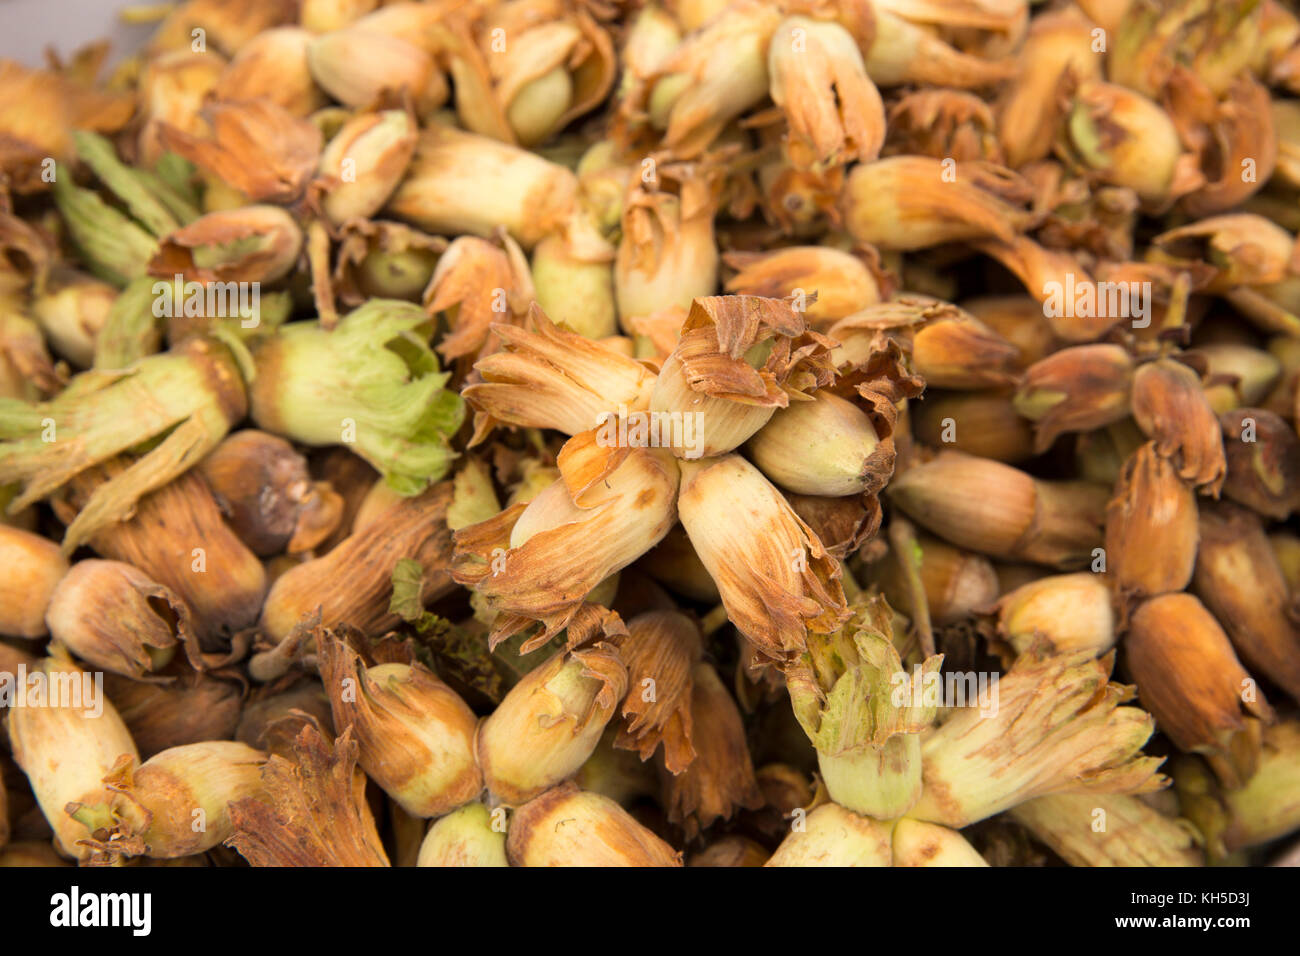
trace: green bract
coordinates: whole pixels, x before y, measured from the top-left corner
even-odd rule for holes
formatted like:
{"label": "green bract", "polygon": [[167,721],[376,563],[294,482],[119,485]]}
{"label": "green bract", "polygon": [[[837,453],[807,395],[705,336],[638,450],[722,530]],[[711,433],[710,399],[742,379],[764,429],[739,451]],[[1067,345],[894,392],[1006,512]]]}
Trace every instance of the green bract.
{"label": "green bract", "polygon": [[373,300],[345,316],[334,330],[326,331],[315,322],[290,323],[253,347],[258,376],[251,390],[251,413],[259,426],[309,445],[346,444],[383,474],[388,484],[402,495],[413,496],[444,476],[454,456],[448,442],[464,420],[464,407],[459,395],[445,388],[450,373],[441,372],[437,358],[427,343],[433,321],[416,305],[394,300]]}

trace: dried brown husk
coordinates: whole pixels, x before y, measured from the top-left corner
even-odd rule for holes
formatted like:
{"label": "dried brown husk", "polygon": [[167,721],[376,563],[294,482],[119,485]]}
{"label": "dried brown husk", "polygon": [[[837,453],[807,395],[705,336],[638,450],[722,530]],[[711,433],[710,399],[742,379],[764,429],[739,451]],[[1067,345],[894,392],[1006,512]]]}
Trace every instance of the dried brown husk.
{"label": "dried brown husk", "polygon": [[192,666],[203,666],[189,608],[172,592],[132,566],[119,562],[88,559],[76,562],[54,590],[45,616],[53,637],[89,665],[142,681],[169,661],[178,644],[182,646]]}
{"label": "dried brown husk", "polygon": [[249,798],[231,803],[229,810],[235,832],[226,842],[255,866],[308,866],[381,867],[390,865],[365,796],[366,776],[356,767],[358,747],[349,728],[330,744],[315,727],[305,726],[296,738],[293,759],[271,755],[262,771],[266,800]]}
{"label": "dried brown husk", "polygon": [[679,514],[695,549],[717,585],[729,619],[767,658],[780,661],[803,650],[808,628],[823,634],[834,630],[848,617],[839,565],[812,530],[794,512],[785,498],[756,468],[738,455],[682,463],[683,478],[678,504]]}
{"label": "dried brown husk", "polygon": [[464,360],[466,364],[500,350],[500,338],[491,328],[493,324],[519,324],[535,295],[527,260],[516,242],[503,232],[489,240],[464,235],[452,241],[441,256],[421,300],[429,314],[443,314],[447,319],[447,332],[436,348],[448,360]]}
{"label": "dried brown husk", "polygon": [[243,102],[265,98],[296,117],[305,117],[326,105],[327,97],[316,85],[307,64],[307,48],[313,36],[308,30],[292,26],[284,26],[262,32],[244,44],[223,70],[216,88],[218,94],[224,101]]}
{"label": "dried brown husk", "polygon": [[1133,359],[1122,346],[1109,344],[1075,346],[1063,349],[1029,367],[1016,393],[1015,404],[1021,413],[1035,422],[1035,453],[1044,453],[1063,433],[1092,431],[1128,417],[1130,390],[1134,367]]}
{"label": "dried brown husk", "polygon": [[677,457],[708,457],[731,451],[754,434],[775,411],[832,382],[834,373],[830,358],[831,340],[808,328],[805,318],[793,310],[788,300],[741,295],[700,297],[693,302],[676,347],[661,369],[650,400],[651,412],[693,414],[699,423],[698,448],[673,447]]}
{"label": "dried brown husk", "polygon": [[528,504],[512,505],[494,518],[456,531],[453,571],[456,582],[475,590],[492,610],[502,612],[494,623],[493,644],[533,621],[543,622],[543,633],[524,645],[525,652],[547,641],[561,630],[572,625],[593,588],[657,544],[675,523],[679,472],[673,457],[659,448],[601,447],[594,429],[571,438],[559,455],[561,478]]}
{"label": "dried brown husk", "polygon": [[261,630],[273,643],[285,639],[302,619],[320,608],[322,624],[329,627],[345,623],[375,637],[397,625],[401,619],[389,609],[394,568],[403,558],[419,561],[423,572],[423,599],[429,602],[450,591],[451,535],[446,525],[446,512],[452,498],[452,482],[442,482],[411,498],[401,498],[323,556],[306,561],[280,576],[272,585],[262,609]]}
{"label": "dried brown husk", "polygon": [[1223,413],[1220,417],[1227,462],[1227,473],[1222,492],[1229,498],[1277,520],[1284,520],[1300,506],[1300,439],[1290,424],[1277,414],[1262,408],[1242,407]]}
{"label": "dried brown husk", "polygon": [[162,676],[169,678],[166,682],[141,682],[114,674],[105,674],[104,692],[118,711],[144,759],[172,747],[205,741],[231,739],[240,718],[244,689],[241,680],[229,680],[198,671],[190,667],[172,665]]}
{"label": "dried brown husk", "polygon": [[[135,566],[180,597],[193,613],[193,627],[207,648],[222,635],[231,635],[254,623],[266,592],[266,574],[256,556],[243,544],[224,521],[211,491],[196,471],[190,471],[139,500],[132,518],[106,527],[91,537],[89,544],[99,555]],[[55,501],[55,512],[68,521],[101,484],[128,469],[129,461],[116,459],[81,473],[70,483],[68,501]]]}
{"label": "dried brown husk", "polygon": [[261,98],[246,102],[213,102],[204,107],[200,114],[211,128],[211,137],[201,139],[165,123],[159,129],[163,145],[255,202],[289,203],[299,198],[314,173],[323,142],[319,128],[307,120],[299,119],[271,100]]}
{"label": "dried brown husk", "polygon": [[878,259],[873,250],[863,248],[861,256],[821,246],[794,246],[767,252],[728,251],[723,257],[724,263],[738,272],[724,284],[727,292],[772,298],[802,295],[806,302],[805,314],[812,327],[823,329],[831,323],[880,301],[886,289],[884,276]]}
{"label": "dried brown husk", "polygon": [[850,32],[838,24],[793,15],[776,27],[768,47],[768,68],[772,100],[784,111],[789,127],[786,148],[796,168],[822,169],[858,161],[872,161],[879,155],[885,132],[885,111],[880,95],[867,71],[859,48]]}
{"label": "dried brown husk", "polygon": [[680,825],[689,841],[719,820],[729,820],[740,808],[757,809],[763,805],[764,798],[757,784],[740,714],[734,699],[718,677],[712,665],[701,661],[692,667],[691,714],[693,724],[703,731],[695,739],[696,757],[681,773],[673,774],[660,765],[663,801],[669,820]]}
{"label": "dried brown husk", "polygon": [[627,622],[627,636],[619,641],[619,651],[628,671],[628,692],[623,701],[621,714],[624,719],[614,743],[615,747],[635,751],[644,762],[663,744],[663,764],[674,776],[686,769],[695,758],[691,701],[693,692],[693,669],[703,650],[698,627],[691,619],[676,611],[657,611],[636,616]]}
{"label": "dried brown husk", "polygon": [[1193,489],[1179,478],[1171,462],[1157,454],[1153,442],[1147,442],[1131,455],[1126,462],[1111,500],[1107,506],[1106,543],[1107,567],[1118,598],[1125,600],[1181,591],[1190,583],[1197,552],[1198,526],[1196,499]]}
{"label": "dried brown husk", "polygon": [[1279,562],[1267,538],[1260,518],[1245,508],[1226,502],[1202,502],[1199,522],[1201,539],[1192,587],[1220,621],[1246,665],[1300,701],[1300,629],[1294,617],[1291,596]]}
{"label": "dried brown husk", "polygon": [[284,681],[261,687],[251,695],[237,715],[238,720],[233,737],[255,748],[290,759],[293,755],[293,744],[299,732],[308,724],[312,724],[329,740],[335,737],[329,696],[321,682],[314,679],[299,679],[295,676],[286,688]]}
{"label": "dried brown husk", "polygon": [[1134,419],[1146,435],[1154,440],[1157,453],[1172,460],[1180,478],[1209,495],[1217,497],[1228,468],[1218,422],[1202,385],[1201,375],[1192,367],[1172,357],[1165,357],[1140,366],[1134,374],[1131,401]]}
{"label": "dried brown husk", "polygon": [[74,154],[72,134],[75,129],[106,133],[116,132],[126,125],[135,110],[132,98],[124,92],[96,89],[78,77],[51,70],[31,70],[10,59],[0,64],[0,173],[15,192],[22,194],[48,190],[50,184],[45,175],[45,159],[68,161]]}
{"label": "dried brown husk", "polygon": [[848,175],[840,204],[845,228],[853,238],[885,249],[910,251],[951,242],[989,238],[1010,242],[1032,219],[1018,204],[1026,195],[1027,185],[1013,172],[997,165],[978,163],[945,165],[945,161],[922,156],[893,156],[855,166]]}
{"label": "dried brown husk", "polygon": [[1085,481],[1042,481],[1008,465],[946,449],[927,462],[912,466],[896,477],[888,489],[890,499],[921,525],[954,545],[995,557],[1040,563],[1066,570],[1088,566],[1101,544],[1107,488]]}
{"label": "dried brown husk", "polygon": [[474,756],[474,739],[478,718],[451,688],[420,663],[381,663],[363,658],[357,647],[361,636],[344,628],[324,631],[317,639],[318,664],[322,681],[330,696],[334,726],[352,730],[358,745],[358,760],[365,773],[408,813],[419,818],[438,817],[474,799],[483,788],[483,778]]}
{"label": "dried brown husk", "polygon": [[644,363],[617,353],[601,343],[555,326],[534,302],[529,312],[529,328],[498,324],[491,327],[501,344],[500,350],[479,360],[474,368],[483,381],[468,385],[461,394],[475,410],[475,432],[471,444],[482,442],[497,423],[534,428],[553,428],[574,436],[601,424],[602,415],[646,411],[656,377]]}
{"label": "dried brown husk", "polygon": [[197,467],[236,533],[258,556],[267,557],[287,551],[292,554],[310,551],[336,531],[343,513],[343,500],[327,482],[312,482],[305,459],[285,439],[255,429],[246,429],[227,436]]}
{"label": "dried brown husk", "polygon": [[980,161],[1002,165],[1005,157],[997,137],[997,127],[992,110],[982,98],[964,91],[943,89],[926,89],[906,93],[889,107],[889,125],[883,155],[902,155],[917,154],[939,159],[951,158],[960,163]]}
{"label": "dried brown husk", "polygon": [[840,347],[831,355],[838,366],[861,366],[894,341],[909,360],[911,369],[928,387],[974,389],[1007,385],[1015,382],[1019,352],[1014,345],[957,306],[924,296],[902,295],[891,301],[865,308],[833,325],[827,334]]}
{"label": "dried brown husk", "polygon": [[1060,81],[1068,73],[1081,79],[1100,77],[1103,60],[1094,49],[1093,24],[1072,4],[1032,18],[1025,43],[1017,57],[1018,74],[1013,82],[1006,85],[998,101],[998,135],[1009,165],[1017,169],[1029,162],[1045,158],[1050,152],[1052,140],[1064,114],[1059,95]]}
{"label": "dried brown husk", "polygon": [[1238,787],[1252,776],[1257,766],[1262,725],[1272,723],[1274,713],[1248,672],[1241,666],[1226,634],[1203,604],[1191,593],[1164,594],[1144,602],[1133,614],[1124,642],[1127,666],[1137,684],[1142,705],[1154,715],[1160,728],[1182,751],[1204,755],[1226,786]]}
{"label": "dried brown husk", "polygon": [[[281,208],[267,204],[211,212],[160,239],[158,253],[150,260],[148,268],[151,275],[170,280],[176,275],[182,275],[189,281],[212,282],[272,282],[287,275],[297,262],[303,246],[303,232],[293,217]],[[199,249],[218,249],[230,252],[230,257],[207,266],[199,264],[194,253]]]}

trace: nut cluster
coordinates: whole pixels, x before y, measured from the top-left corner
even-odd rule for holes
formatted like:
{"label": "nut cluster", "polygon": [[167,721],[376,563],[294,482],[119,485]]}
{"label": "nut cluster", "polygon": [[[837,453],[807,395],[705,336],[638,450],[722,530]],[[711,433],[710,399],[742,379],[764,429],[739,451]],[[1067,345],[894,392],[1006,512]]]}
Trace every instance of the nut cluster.
{"label": "nut cluster", "polygon": [[0,61],[0,713],[0,865],[589,866],[1188,866],[1269,863],[1300,825],[1300,245],[1300,17],[1272,0],[549,0],[189,0],[130,14],[156,23],[137,53],[111,63],[104,43],[36,68]]}

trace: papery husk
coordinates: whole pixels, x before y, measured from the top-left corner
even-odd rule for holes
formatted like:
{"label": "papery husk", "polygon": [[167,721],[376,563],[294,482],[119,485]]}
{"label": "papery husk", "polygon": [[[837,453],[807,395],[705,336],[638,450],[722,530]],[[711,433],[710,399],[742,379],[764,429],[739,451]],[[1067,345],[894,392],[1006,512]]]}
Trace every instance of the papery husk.
{"label": "papery husk", "polygon": [[1272,682],[1300,702],[1300,628],[1294,618],[1291,593],[1281,567],[1258,516],[1234,504],[1202,502],[1200,513],[1200,542],[1192,587],[1223,625],[1245,664],[1256,674]]}
{"label": "papery husk", "polygon": [[[711,144],[730,121],[758,103],[769,93],[768,48],[781,17],[780,11],[753,0],[743,0],[728,7],[726,15],[716,17],[685,38],[663,66],[663,74],[650,96],[651,117],[664,112],[664,145],[677,155],[687,159],[696,156]],[[671,86],[666,108],[656,102]]]}
{"label": "papery husk", "polygon": [[418,135],[418,127],[414,118],[402,110],[387,110],[371,114],[361,114],[344,124],[322,151],[318,146],[320,173],[333,179],[322,197],[321,207],[332,223],[338,225],[353,219],[369,219],[378,213],[401,180],[414,154]]}
{"label": "papery husk", "polygon": [[298,565],[276,579],[265,599],[260,624],[261,632],[274,643],[287,638],[298,623],[319,608],[325,627],[348,624],[375,638],[398,624],[400,618],[389,609],[393,570],[401,559],[417,560],[423,570],[423,598],[429,602],[451,590],[450,568],[452,548],[451,535],[446,525],[446,513],[452,497],[452,483],[443,481],[413,498],[401,498],[377,516],[376,520],[348,537],[324,555]]}
{"label": "papery husk", "polygon": [[[287,275],[296,263],[303,245],[303,232],[289,213],[275,206],[257,205],[224,211],[210,212],[162,238],[158,251],[148,263],[149,274],[166,279],[181,275],[190,281],[255,283],[272,282]],[[210,251],[229,256],[220,260],[212,259],[210,265],[201,264]]]}
{"label": "papery husk", "polygon": [[1195,154],[1184,151],[1173,119],[1158,105],[1138,92],[1093,78],[1080,83],[1074,93],[1073,105],[1068,113],[1062,139],[1075,154],[1105,182],[1131,188],[1150,206],[1160,208],[1200,187],[1203,182]]}
{"label": "papery husk", "polygon": [[1141,748],[1154,730],[1154,720],[1138,708],[1117,706],[1132,696],[1132,688],[1108,682],[1114,657],[1095,660],[1089,653],[1043,657],[1031,652],[999,679],[997,713],[986,718],[977,706],[960,709],[922,743],[924,792],[909,816],[958,828],[1038,796],[1059,792],[1138,793],[1159,789],[1167,782],[1155,772],[1162,759],[1142,756]]}
{"label": "papery husk", "polygon": [[1050,565],[1064,570],[1085,566],[1095,557],[1093,551],[1101,546],[1107,488],[1083,481],[1052,482],[1037,480],[1007,465],[945,449],[931,461],[913,467],[897,476],[889,488],[890,499],[926,529],[958,546],[995,557],[1021,560]]}
{"label": "papery husk", "polygon": [[446,359],[466,362],[495,353],[501,348],[500,338],[491,331],[493,323],[520,324],[520,319],[529,312],[535,293],[526,258],[516,242],[506,234],[496,233],[491,241],[463,235],[450,243],[440,257],[421,300],[429,314],[442,314],[447,320],[447,333],[438,344],[438,350]]}
{"label": "papery husk", "polygon": [[695,757],[680,773],[666,769],[667,751],[659,764],[662,800],[669,821],[680,825],[689,841],[718,821],[731,819],[741,808],[756,809],[763,805],[763,798],[757,784],[740,714],[733,698],[710,664],[699,660],[692,665],[689,706],[692,726],[701,728],[701,733],[694,737]]}
{"label": "papery husk", "polygon": [[492,610],[502,612],[494,628],[493,644],[531,621],[541,621],[544,632],[524,644],[524,652],[542,644],[571,624],[582,611],[586,596],[601,582],[636,559],[664,537],[675,522],[679,473],[673,457],[661,449],[601,447],[593,429],[569,440],[559,458],[561,478],[526,505],[516,503],[492,519],[456,531],[453,569],[456,582],[475,590]]}
{"label": "papery husk", "polygon": [[240,102],[265,98],[294,116],[305,117],[327,104],[327,97],[316,85],[308,67],[307,50],[313,35],[309,30],[291,26],[284,26],[265,31],[245,43],[225,67],[216,85],[219,95],[227,101]]}
{"label": "papery husk", "polygon": [[859,311],[833,324],[827,335],[840,346],[831,356],[838,366],[860,366],[890,341],[894,341],[909,358],[911,369],[930,387],[968,389],[1012,384],[1017,378],[1018,349],[1000,335],[954,305],[920,295],[906,295]]}
{"label": "papery husk", "polygon": [[699,447],[672,449],[679,458],[709,457],[731,451],[751,436],[769,420],[775,409],[806,398],[813,389],[830,384],[834,376],[829,358],[830,340],[808,328],[803,317],[791,309],[788,301],[741,295],[698,298],[693,302],[676,347],[661,369],[650,400],[651,412],[692,414],[699,423]]}
{"label": "papery husk", "polygon": [[138,680],[167,665],[178,645],[182,645],[194,664],[200,663],[199,650],[192,627],[190,610],[175,594],[129,564],[89,559],[77,562],[62,579],[51,596],[46,616],[53,637],[88,664]]}
{"label": "papery husk", "polygon": [[768,46],[768,71],[773,102],[785,112],[790,128],[787,148],[796,168],[818,169],[860,161],[871,161],[878,157],[885,135],[885,111],[880,95],[868,74],[858,46],[850,32],[838,24],[793,15],[777,26]]}
{"label": "papery husk", "polygon": [[1300,506],[1300,441],[1293,427],[1280,416],[1266,409],[1245,407],[1223,413],[1220,418],[1227,461],[1227,472],[1222,491],[1229,498],[1277,520],[1284,520]]}
{"label": "papery husk", "polygon": [[1107,506],[1106,543],[1107,566],[1117,597],[1120,601],[1181,591],[1189,584],[1196,559],[1198,532],[1196,497],[1192,489],[1179,478],[1172,463],[1156,453],[1154,441],[1142,446],[1126,461],[1112,499]]}
{"label": "papery husk", "polygon": [[296,738],[293,759],[271,755],[262,772],[266,798],[249,798],[231,803],[229,811],[235,831],[226,842],[255,866],[386,866],[390,865],[365,798],[366,776],[356,767],[358,747],[350,729],[346,729],[331,743],[313,726],[305,726]]}
{"label": "papery husk", "polygon": [[624,719],[614,743],[615,747],[637,752],[642,761],[648,760],[662,744],[664,765],[671,774],[681,774],[696,757],[692,716],[693,670],[703,651],[697,624],[677,611],[658,611],[639,615],[627,621],[627,635],[619,642],[619,653],[628,671],[628,691],[622,703],[621,715]]}
{"label": "papery husk", "polygon": [[[24,491],[8,505],[11,514],[61,488],[82,471],[150,438],[166,437],[126,471],[103,485],[89,498],[65,533],[64,548],[67,553],[102,529],[129,516],[142,496],[166,484],[201,458],[247,410],[242,379],[236,360],[222,343],[192,338],[171,352],[148,358],[126,370],[82,373],[74,384],[49,402],[35,405],[0,400],[0,434],[9,440],[0,446],[0,484],[21,481]],[[55,443],[41,440],[50,419],[61,433]]]}
{"label": "papery husk", "polygon": [[334,726],[351,729],[357,741],[359,766],[406,812],[418,818],[438,817],[474,799],[483,788],[483,776],[476,763],[473,743],[478,719],[454,690],[418,662],[367,664],[352,644],[353,638],[345,632],[325,632],[317,640],[320,677],[330,697]]}
{"label": "papery husk", "polygon": [[1287,278],[1295,239],[1289,232],[1264,217],[1247,212],[1206,218],[1160,234],[1153,239],[1153,248],[1147,255],[1153,261],[1184,268],[1203,261],[1216,269],[1212,278],[1202,286],[1206,292],[1223,293],[1242,285],[1267,285]]}
{"label": "papery husk", "polygon": [[574,436],[601,424],[603,415],[647,410],[656,376],[641,362],[616,354],[602,344],[554,325],[535,302],[530,308],[528,329],[498,324],[491,327],[502,343],[502,350],[479,360],[475,367],[483,381],[467,386],[461,394],[476,411],[474,445],[483,440],[496,422],[517,426],[555,429]]}
{"label": "papery husk", "polygon": [[483,137],[434,124],[422,130],[408,174],[387,205],[388,212],[434,234],[490,236],[501,225],[527,250],[566,219],[575,203],[577,178],[567,169],[524,150]]}
{"label": "papery husk", "polygon": [[615,299],[621,326],[629,333],[631,319],[648,316],[673,307],[691,309],[695,298],[712,295],[717,290],[719,253],[713,225],[719,202],[719,180],[724,171],[715,164],[667,162],[647,156],[638,178],[629,178],[621,218],[622,233],[617,247],[614,274]]}
{"label": "papery husk", "polygon": [[514,811],[507,838],[507,856],[513,866],[681,866],[680,855],[610,799],[581,790],[569,783],[552,788]]}
{"label": "papery husk", "polygon": [[[242,543],[222,518],[220,507],[196,470],[186,473],[140,499],[127,520],[111,524],[90,536],[88,543],[101,556],[135,566],[164,587],[175,593],[193,613],[191,625],[207,646],[225,635],[232,635],[254,623],[267,590],[266,574],[258,558]],[[131,459],[117,458],[79,474],[71,483],[68,499],[55,501],[55,511],[67,522],[100,490],[132,468]]]}
{"label": "papery husk", "polygon": [[847,616],[839,566],[809,527],[793,511],[782,495],[751,465],[736,454],[682,464],[683,479],[678,505],[681,520],[699,557],[718,586],[729,620],[766,656],[779,661],[803,650],[808,628],[819,634],[835,630]]}
{"label": "papery husk", "polygon": [[162,145],[256,202],[288,203],[300,197],[314,171],[322,143],[320,131],[313,123],[297,118],[269,99],[259,99],[249,102],[209,103],[199,113],[212,129],[211,138],[201,139],[165,123],[160,128]]}
{"label": "papery husk", "polygon": [[1103,60],[1094,49],[1093,24],[1077,7],[1071,5],[1033,17],[1026,41],[1018,56],[1018,74],[1014,83],[1007,84],[998,102],[998,135],[1009,166],[1016,168],[1048,156],[1056,129],[1064,114],[1059,97],[1059,82],[1068,73],[1080,79],[1100,78]]}
{"label": "papery husk", "polygon": [[[1278,138],[1274,128],[1268,87],[1248,75],[1240,75],[1218,100],[1202,78],[1181,65],[1175,71],[1166,93],[1166,99],[1184,140],[1198,150],[1205,184],[1182,199],[1181,205],[1192,216],[1203,217],[1226,212],[1237,207],[1260,189],[1273,176],[1278,154]],[[1245,175],[1248,167],[1254,175]]]}
{"label": "papery husk", "polygon": [[[930,84],[949,87],[978,88],[992,85],[1015,75],[1015,64],[1009,59],[986,59],[963,52],[945,42],[923,26],[895,14],[908,12],[906,7],[900,5],[891,9],[873,8],[874,36],[863,52],[869,74],[882,86],[895,86],[905,84]],[[942,24],[951,14],[951,8],[939,8],[945,11],[936,21]]]}
{"label": "papery husk", "polygon": [[845,228],[856,240],[873,244],[882,249],[909,251],[945,243],[990,237],[1009,242],[1029,221],[1029,215],[1000,194],[1012,195],[1019,187],[1014,174],[1000,167],[977,164],[955,165],[951,174],[944,161],[920,156],[894,156],[855,166],[848,176],[841,204]]}
{"label": "papery husk", "polygon": [[403,38],[353,25],[315,37],[307,47],[308,66],[317,84],[339,102],[349,107],[364,108],[373,106],[385,96],[400,92],[410,98],[420,116],[430,116],[447,100],[448,86],[434,59],[427,51]]}
{"label": "papery husk", "polygon": [[218,87],[227,65],[227,59],[215,51],[194,51],[188,48],[169,51],[145,60],[137,86],[141,124],[136,146],[139,159],[147,164],[155,163],[167,150],[161,139],[163,123],[194,136],[203,136],[207,127],[199,114],[209,94]]}
{"label": "papery husk", "polygon": [[1068,347],[1028,367],[1016,394],[1015,403],[1021,414],[1035,422],[1035,452],[1041,454],[1063,433],[1095,430],[1127,417],[1134,363],[1127,351],[1119,345],[1099,344]]}
{"label": "papery husk", "polygon": [[1012,809],[1009,816],[1073,866],[1086,867],[1193,867],[1205,865],[1205,853],[1200,847],[1201,837],[1189,820],[1164,815],[1139,798],[1121,794],[1055,794],[1028,801]]}
{"label": "papery husk", "polygon": [[771,298],[802,296],[806,303],[804,311],[810,324],[819,330],[882,299],[882,279],[863,258],[840,250],[817,246],[794,246],[769,252],[728,252],[723,255],[724,263],[738,272],[724,284],[727,292]]}
{"label": "papery husk", "polygon": [[904,94],[890,106],[886,141],[882,151],[884,155],[920,154],[938,159],[951,158],[960,163],[981,161],[1000,165],[1004,164],[1004,155],[997,139],[994,115],[987,103],[975,94],[947,89],[932,89]]}
{"label": "papery husk", "polygon": [[1131,399],[1134,419],[1147,436],[1154,440],[1157,453],[1172,460],[1180,478],[1215,497],[1223,483],[1227,468],[1222,437],[1213,411],[1203,389],[1200,376],[1193,368],[1172,358],[1162,358],[1140,366],[1134,374]]}
{"label": "papery husk", "polygon": [[1239,663],[1226,634],[1210,612],[1191,593],[1165,594],[1143,602],[1132,615],[1125,641],[1127,667],[1137,683],[1141,702],[1155,717],[1161,730],[1184,752],[1203,754],[1226,786],[1238,787],[1251,777],[1257,765],[1261,726],[1273,722],[1273,711],[1251,677]]}
{"label": "papery husk", "polygon": [[329,695],[320,680],[302,679],[282,690],[277,690],[277,685],[268,685],[254,692],[238,714],[235,738],[257,749],[289,759],[293,758],[295,738],[305,725],[312,724],[330,739],[335,736]]}

